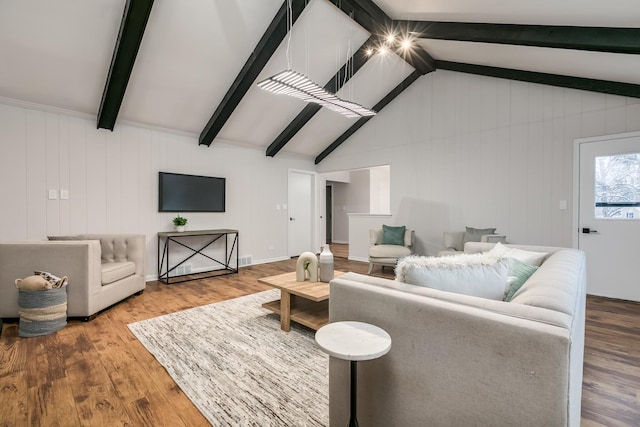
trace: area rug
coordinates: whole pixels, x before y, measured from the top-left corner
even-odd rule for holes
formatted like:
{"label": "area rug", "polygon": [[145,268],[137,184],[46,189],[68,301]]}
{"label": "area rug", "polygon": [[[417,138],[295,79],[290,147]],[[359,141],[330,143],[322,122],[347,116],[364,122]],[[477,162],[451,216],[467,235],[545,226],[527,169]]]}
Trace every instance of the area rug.
{"label": "area rug", "polygon": [[293,325],[289,333],[280,330],[279,318],[261,307],[262,303],[277,299],[280,292],[276,289],[128,324],[129,328],[138,339],[155,357],[189,398],[213,426],[328,426],[328,356],[317,347],[312,331]]}

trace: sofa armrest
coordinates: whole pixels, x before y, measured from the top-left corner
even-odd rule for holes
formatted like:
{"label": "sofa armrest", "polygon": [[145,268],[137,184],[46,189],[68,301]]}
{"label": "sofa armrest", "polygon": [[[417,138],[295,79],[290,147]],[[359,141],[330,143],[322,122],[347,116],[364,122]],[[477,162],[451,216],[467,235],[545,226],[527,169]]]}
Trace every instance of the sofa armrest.
{"label": "sofa armrest", "polygon": [[443,242],[444,246],[447,250],[451,250],[462,251],[464,244],[464,236],[465,232],[443,232]]}
{"label": "sofa armrest", "polygon": [[68,276],[69,280],[67,290],[68,306],[73,308],[68,311],[68,316],[86,316],[94,296],[101,291],[101,270],[100,265],[101,249],[98,241],[37,241],[0,244],[0,302],[0,317],[18,317],[17,302],[18,292],[14,285],[15,279],[33,275],[34,270],[47,271],[57,276]]}
{"label": "sofa armrest", "polygon": [[[570,331],[565,328],[485,311],[479,307],[471,307],[337,278],[331,282],[330,322],[350,320],[375,324],[388,332],[393,340],[390,354],[358,366],[359,382],[363,385],[359,392],[359,404],[362,424],[374,426],[401,425],[483,425],[508,426],[567,425],[567,393],[569,381],[569,365]],[[332,426],[348,418],[348,363],[331,357],[330,364],[330,419]]]}
{"label": "sofa armrest", "polygon": [[370,229],[369,232],[370,242],[370,246],[378,245],[382,243],[382,233],[383,235],[382,229]]}

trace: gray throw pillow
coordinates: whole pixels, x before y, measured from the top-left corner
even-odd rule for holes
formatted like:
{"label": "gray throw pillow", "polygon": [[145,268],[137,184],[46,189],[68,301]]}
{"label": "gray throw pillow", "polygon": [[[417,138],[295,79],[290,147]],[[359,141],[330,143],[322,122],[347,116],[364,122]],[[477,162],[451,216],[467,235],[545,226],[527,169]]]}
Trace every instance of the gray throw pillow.
{"label": "gray throw pillow", "polygon": [[492,228],[478,229],[470,227],[466,227],[466,230],[464,236],[463,243],[472,242],[480,242],[483,235],[488,235],[495,234],[497,228]]}
{"label": "gray throw pillow", "polygon": [[82,235],[69,235],[65,236],[47,236],[48,241],[62,241],[81,240],[86,240],[84,236]]}
{"label": "gray throw pillow", "polygon": [[387,245],[397,245],[404,246],[404,239],[406,227],[404,226],[394,227],[383,225],[382,227],[383,231],[382,244]]}

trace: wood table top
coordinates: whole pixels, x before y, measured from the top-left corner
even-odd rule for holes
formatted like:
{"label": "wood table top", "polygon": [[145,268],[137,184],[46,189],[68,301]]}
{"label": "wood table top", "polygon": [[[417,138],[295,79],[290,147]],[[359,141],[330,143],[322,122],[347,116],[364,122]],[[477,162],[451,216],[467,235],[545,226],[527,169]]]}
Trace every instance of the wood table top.
{"label": "wood table top", "polygon": [[[278,275],[266,277],[258,279],[258,282],[289,292],[290,294],[299,296],[317,302],[329,299],[329,283],[325,282],[312,282],[308,280],[299,283],[296,279],[296,271]],[[334,273],[334,278],[341,276],[344,272],[335,270]]]}

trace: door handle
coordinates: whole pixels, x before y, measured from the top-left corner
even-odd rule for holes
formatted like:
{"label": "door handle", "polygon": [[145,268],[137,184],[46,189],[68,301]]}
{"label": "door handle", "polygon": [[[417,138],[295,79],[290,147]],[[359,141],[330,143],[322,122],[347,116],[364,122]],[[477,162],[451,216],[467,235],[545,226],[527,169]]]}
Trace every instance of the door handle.
{"label": "door handle", "polygon": [[292,217],[291,218],[290,216],[290,221],[292,221],[296,219]]}
{"label": "door handle", "polygon": [[582,229],[582,233],[585,234],[589,234],[598,233],[598,231],[597,230],[593,230],[588,227],[583,227]]}

